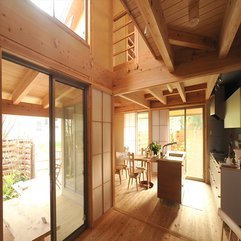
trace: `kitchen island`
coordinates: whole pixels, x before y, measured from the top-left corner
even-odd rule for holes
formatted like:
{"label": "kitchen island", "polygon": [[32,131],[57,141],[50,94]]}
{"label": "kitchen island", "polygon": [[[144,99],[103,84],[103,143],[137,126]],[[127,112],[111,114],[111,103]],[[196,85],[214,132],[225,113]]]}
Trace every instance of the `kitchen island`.
{"label": "kitchen island", "polygon": [[158,189],[157,196],[160,198],[165,199],[172,202],[181,203],[182,192],[182,188],[185,171],[184,170],[185,158],[186,154],[185,152],[175,151],[169,151],[165,156],[161,158],[157,159],[158,165]]}

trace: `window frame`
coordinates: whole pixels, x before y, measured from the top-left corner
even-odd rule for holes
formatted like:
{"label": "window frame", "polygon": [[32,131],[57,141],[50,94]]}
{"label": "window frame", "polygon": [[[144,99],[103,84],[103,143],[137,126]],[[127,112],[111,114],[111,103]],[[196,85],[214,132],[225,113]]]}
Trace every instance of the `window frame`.
{"label": "window frame", "polygon": [[[39,7],[33,2],[30,0],[28,0],[28,3],[34,8],[46,17],[51,21],[55,23],[56,25],[69,34],[84,44],[85,46],[90,47],[90,27],[91,23],[90,18],[90,12],[91,0],[82,0],[85,1],[85,20],[86,24],[85,25],[85,29],[86,33],[85,34],[86,38],[84,39],[66,25],[57,18],[55,16],[54,6],[52,16]],[[54,5],[54,1],[56,0],[52,0],[53,2],[53,7]]]}

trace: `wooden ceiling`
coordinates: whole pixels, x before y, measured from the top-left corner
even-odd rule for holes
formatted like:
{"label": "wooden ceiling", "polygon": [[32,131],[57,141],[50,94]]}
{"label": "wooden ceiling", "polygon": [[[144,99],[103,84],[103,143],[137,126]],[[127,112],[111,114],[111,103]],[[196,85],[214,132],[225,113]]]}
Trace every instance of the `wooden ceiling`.
{"label": "wooden ceiling", "polygon": [[[160,76],[160,85],[157,84],[158,81],[149,81],[147,80],[158,79],[149,75],[153,75],[162,74],[154,69],[151,65],[147,67],[149,74],[145,71],[146,76],[139,74],[139,78],[145,78],[147,83],[137,86],[138,79],[137,74],[120,75],[120,70],[116,71],[119,79],[114,82],[115,103],[116,109],[130,110],[138,107],[133,105],[133,103],[145,108],[164,107],[186,104],[204,103],[210,97],[212,90],[219,75],[240,68],[240,56],[233,61],[230,53],[240,52],[241,38],[241,30],[240,26],[241,18],[241,0],[129,0],[121,0],[122,4],[134,23],[149,49],[155,59],[160,61],[160,68],[163,69],[163,62],[168,71],[163,71],[168,78]],[[169,89],[170,85],[173,90]]]}

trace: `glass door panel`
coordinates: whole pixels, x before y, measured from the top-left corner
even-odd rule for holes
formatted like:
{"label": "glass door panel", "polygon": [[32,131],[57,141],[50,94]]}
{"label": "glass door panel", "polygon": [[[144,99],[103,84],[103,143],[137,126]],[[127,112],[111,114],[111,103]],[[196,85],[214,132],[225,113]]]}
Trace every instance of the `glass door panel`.
{"label": "glass door panel", "polygon": [[55,132],[56,154],[56,210],[57,240],[63,240],[84,224],[84,146],[84,90],[72,87],[56,81],[55,84],[55,121],[56,125]]}
{"label": "glass door panel", "polygon": [[185,151],[185,112],[182,108],[181,110],[172,110],[169,112],[170,124],[170,142],[177,142],[177,144],[173,145],[170,146],[171,150]]}
{"label": "glass door panel", "polygon": [[34,240],[40,237],[46,237],[50,238],[50,187],[49,164],[49,126],[48,103],[45,98],[49,92],[49,76],[40,72],[6,60],[2,60],[2,67],[3,71],[2,76],[2,153],[3,209],[3,231],[4,241],[13,240]]}
{"label": "glass door panel", "polygon": [[186,173],[187,177],[197,178],[199,179],[203,179],[203,108],[192,108],[190,109],[186,109],[186,163]]}

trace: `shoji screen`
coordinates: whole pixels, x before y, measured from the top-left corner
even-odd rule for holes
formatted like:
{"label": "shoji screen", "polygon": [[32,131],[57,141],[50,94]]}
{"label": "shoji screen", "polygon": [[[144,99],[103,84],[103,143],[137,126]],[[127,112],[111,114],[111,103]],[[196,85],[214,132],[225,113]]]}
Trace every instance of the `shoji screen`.
{"label": "shoji screen", "polygon": [[[152,116],[152,141],[156,141],[160,144],[163,145],[169,142],[169,110],[156,110],[151,112]],[[155,166],[153,166],[153,171],[157,171],[157,167]]]}
{"label": "shoji screen", "polygon": [[92,94],[92,183],[93,205],[93,221],[95,221],[105,213],[112,205],[112,195],[111,174],[112,170],[111,165],[111,141],[112,119],[112,112],[111,95],[105,93],[99,90],[93,89]]}

